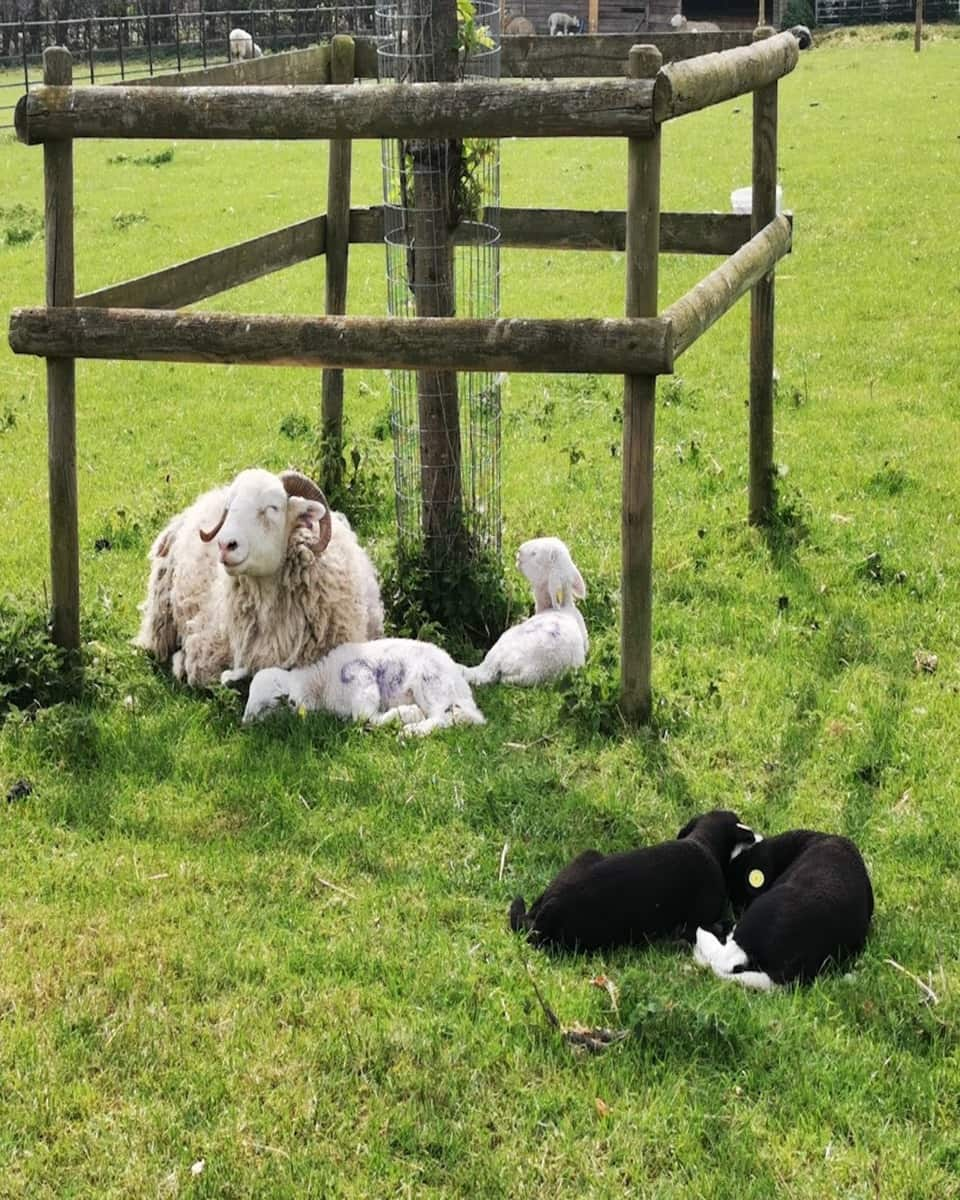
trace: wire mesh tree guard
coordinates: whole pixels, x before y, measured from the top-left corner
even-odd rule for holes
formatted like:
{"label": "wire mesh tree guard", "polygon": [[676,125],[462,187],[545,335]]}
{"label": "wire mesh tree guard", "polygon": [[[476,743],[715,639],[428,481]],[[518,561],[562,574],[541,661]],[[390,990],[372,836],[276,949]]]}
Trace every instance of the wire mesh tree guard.
{"label": "wire mesh tree guard", "polygon": [[[388,302],[390,316],[451,317],[495,317],[499,315],[500,232],[486,215],[499,207],[499,142],[494,138],[442,140],[387,139],[381,145]],[[452,562],[500,547],[500,376],[492,372],[392,371],[391,402],[399,558],[441,571]],[[453,0],[395,0],[376,7],[379,78],[395,83],[441,82],[499,77],[499,5],[496,0],[478,0],[474,6]]]}

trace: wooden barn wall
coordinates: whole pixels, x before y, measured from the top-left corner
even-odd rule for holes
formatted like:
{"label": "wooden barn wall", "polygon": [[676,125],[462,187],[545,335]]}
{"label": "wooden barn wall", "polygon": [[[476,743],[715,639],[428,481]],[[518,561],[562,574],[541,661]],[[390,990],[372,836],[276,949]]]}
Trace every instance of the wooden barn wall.
{"label": "wooden barn wall", "polygon": [[[647,27],[653,27],[668,31],[670,18],[676,13],[681,11],[681,0],[620,0],[616,3],[600,1],[598,33],[627,33]],[[548,17],[552,12],[561,11],[581,17],[586,29],[588,13],[588,0],[509,0],[505,7],[506,17],[523,16],[532,22],[536,34],[546,34],[548,30]],[[654,26],[646,26],[644,22],[648,11]]]}
{"label": "wooden barn wall", "polygon": [[[752,28],[757,24],[758,0],[599,0],[599,33],[624,33],[641,32],[645,29],[655,32],[670,31],[670,19],[681,12],[691,21],[708,21],[717,24],[721,29]],[[581,18],[586,29],[588,14],[588,0],[508,0],[505,4],[505,21],[515,16],[525,17],[532,22],[536,34],[548,34],[548,15],[559,10]],[[767,19],[777,22],[781,0],[766,0]],[[940,2],[944,0],[928,0],[928,4]]]}

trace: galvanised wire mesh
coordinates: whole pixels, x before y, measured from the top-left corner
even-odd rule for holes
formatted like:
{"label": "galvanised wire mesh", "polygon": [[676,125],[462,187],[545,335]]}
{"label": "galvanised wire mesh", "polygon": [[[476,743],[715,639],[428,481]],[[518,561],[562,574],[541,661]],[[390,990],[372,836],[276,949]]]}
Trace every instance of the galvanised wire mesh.
{"label": "galvanised wire mesh", "polygon": [[[500,287],[499,229],[491,218],[499,207],[499,142],[491,139],[420,141],[391,139],[381,143],[389,313],[394,316],[452,316],[475,318],[498,316]],[[492,372],[396,371],[390,376],[399,556],[441,564],[449,560],[446,552],[491,550],[499,554],[501,517],[500,489],[501,378]],[[380,80],[400,83],[436,80],[435,39],[430,0],[382,0],[375,11]],[[463,8],[458,22],[460,51],[455,74],[462,79],[499,77],[499,5],[497,0],[479,0],[465,25]]]}

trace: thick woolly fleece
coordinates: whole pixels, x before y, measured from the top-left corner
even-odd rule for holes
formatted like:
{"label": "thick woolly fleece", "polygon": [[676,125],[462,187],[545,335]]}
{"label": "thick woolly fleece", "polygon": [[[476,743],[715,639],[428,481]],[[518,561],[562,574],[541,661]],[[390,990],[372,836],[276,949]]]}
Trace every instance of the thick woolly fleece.
{"label": "thick woolly fleece", "polygon": [[340,643],[380,637],[383,630],[383,612],[376,571],[346,521],[334,518],[329,544],[319,556],[310,546],[310,530],[294,528],[280,572],[269,577],[229,576],[219,563],[216,543],[203,543],[198,530],[215,526],[223,510],[229,488],[219,488],[200,497],[189,509],[175,517],[157,538],[150,552],[151,571],[137,644],[162,662],[174,658],[174,674],[192,686],[207,686],[219,681],[222,671],[245,669],[252,673],[268,666],[295,667],[314,662]]}

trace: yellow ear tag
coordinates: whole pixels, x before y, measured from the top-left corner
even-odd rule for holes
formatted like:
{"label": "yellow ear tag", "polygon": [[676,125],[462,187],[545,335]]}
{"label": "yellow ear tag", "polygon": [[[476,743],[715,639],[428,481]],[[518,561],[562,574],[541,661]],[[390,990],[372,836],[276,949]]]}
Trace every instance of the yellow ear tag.
{"label": "yellow ear tag", "polygon": [[561,608],[565,602],[565,590],[562,586],[556,593],[556,605]]}
{"label": "yellow ear tag", "polygon": [[758,869],[753,869],[748,876],[748,882],[751,887],[758,889],[764,885],[765,879],[764,873]]}

